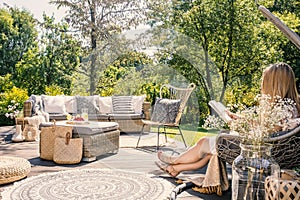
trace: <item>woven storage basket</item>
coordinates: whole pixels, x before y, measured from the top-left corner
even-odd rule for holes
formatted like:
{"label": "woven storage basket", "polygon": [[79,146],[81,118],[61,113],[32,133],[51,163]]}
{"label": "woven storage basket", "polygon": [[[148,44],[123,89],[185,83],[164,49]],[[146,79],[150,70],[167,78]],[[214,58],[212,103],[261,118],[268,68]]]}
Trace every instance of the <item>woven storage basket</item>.
{"label": "woven storage basket", "polygon": [[58,136],[55,140],[54,147],[53,161],[58,164],[75,164],[80,162],[82,158],[83,150],[83,139],[81,138],[71,139],[70,137],[71,133],[70,132],[66,133],[66,134],[65,138],[60,138]]}
{"label": "woven storage basket", "polygon": [[[47,160],[53,160],[55,138],[60,137],[65,137],[65,134],[68,132],[72,133],[72,129],[72,127],[60,126],[56,126],[54,122],[54,125],[51,127],[44,127],[41,129],[40,138],[40,158]],[[71,138],[72,136],[72,134],[71,133]]]}
{"label": "woven storage basket", "polygon": [[[297,176],[293,171],[290,170],[281,172],[281,177],[278,183],[278,180],[273,178],[270,176],[266,177],[265,184],[266,200],[293,200],[300,199],[300,177],[297,177]],[[279,195],[277,192],[277,188],[279,182]]]}

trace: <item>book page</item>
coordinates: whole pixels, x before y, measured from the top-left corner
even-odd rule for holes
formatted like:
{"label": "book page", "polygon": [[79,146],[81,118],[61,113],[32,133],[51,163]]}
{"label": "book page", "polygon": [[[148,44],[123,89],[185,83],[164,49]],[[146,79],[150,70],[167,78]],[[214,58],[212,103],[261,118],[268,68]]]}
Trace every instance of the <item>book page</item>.
{"label": "book page", "polygon": [[227,108],[220,102],[218,102],[214,100],[210,100],[212,101],[209,101],[209,104],[212,108],[219,116],[222,119],[227,123],[232,120],[228,114],[227,115],[226,110]]}

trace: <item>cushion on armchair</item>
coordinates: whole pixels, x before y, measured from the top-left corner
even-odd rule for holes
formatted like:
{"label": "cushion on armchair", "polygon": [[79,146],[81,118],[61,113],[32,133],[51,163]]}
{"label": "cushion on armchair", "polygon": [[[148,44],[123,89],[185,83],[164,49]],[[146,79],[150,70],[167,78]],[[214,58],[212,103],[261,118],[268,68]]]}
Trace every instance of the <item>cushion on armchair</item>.
{"label": "cushion on armchair", "polygon": [[156,102],[155,103],[153,112],[152,117],[152,121],[163,123],[175,123],[176,118],[178,113],[181,101],[182,100],[175,100],[159,98],[156,98]]}

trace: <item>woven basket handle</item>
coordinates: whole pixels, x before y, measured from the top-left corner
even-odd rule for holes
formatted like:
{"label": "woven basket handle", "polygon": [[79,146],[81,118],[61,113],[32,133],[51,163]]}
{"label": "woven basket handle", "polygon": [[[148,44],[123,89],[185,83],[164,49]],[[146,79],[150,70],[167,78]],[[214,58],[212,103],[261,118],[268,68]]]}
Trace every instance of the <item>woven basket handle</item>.
{"label": "woven basket handle", "polygon": [[53,120],[52,132],[54,133],[56,129],[56,122],[57,121]]}
{"label": "woven basket handle", "polygon": [[65,144],[68,145],[69,145],[70,141],[70,132],[67,132],[66,135],[66,139]]}

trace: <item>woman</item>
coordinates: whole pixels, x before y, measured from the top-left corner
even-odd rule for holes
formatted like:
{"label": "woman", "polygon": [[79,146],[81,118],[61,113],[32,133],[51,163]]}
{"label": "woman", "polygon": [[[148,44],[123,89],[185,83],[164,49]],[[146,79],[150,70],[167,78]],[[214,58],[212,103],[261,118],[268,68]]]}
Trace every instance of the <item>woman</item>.
{"label": "woman", "polygon": [[[293,128],[299,124],[299,116],[300,110],[299,95],[296,88],[295,76],[293,70],[288,64],[284,63],[279,63],[268,66],[264,71],[262,78],[261,89],[261,93],[273,97],[279,96],[282,98],[289,98],[295,102],[295,108],[293,112],[293,119],[289,120],[289,127],[283,127],[283,129],[289,129]],[[161,162],[156,162],[157,166],[161,169],[166,172],[173,177],[176,177],[180,172],[184,171],[195,170],[201,168],[207,164],[213,154],[216,154],[216,149],[215,145],[216,141],[216,137],[203,137],[193,146],[190,149],[178,156],[170,156],[161,151],[158,151],[158,157]],[[233,120],[239,118],[239,116],[231,112],[227,111],[227,113]]]}

